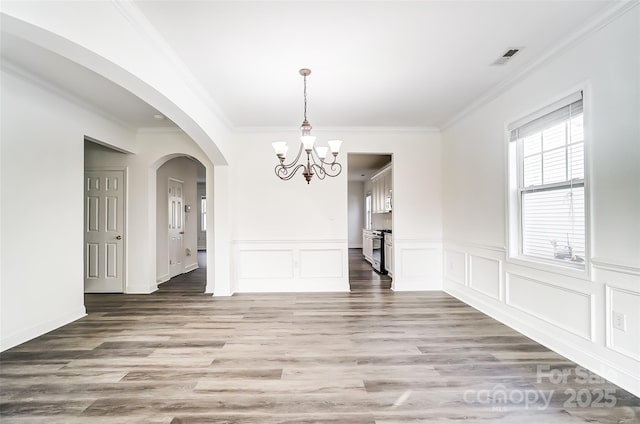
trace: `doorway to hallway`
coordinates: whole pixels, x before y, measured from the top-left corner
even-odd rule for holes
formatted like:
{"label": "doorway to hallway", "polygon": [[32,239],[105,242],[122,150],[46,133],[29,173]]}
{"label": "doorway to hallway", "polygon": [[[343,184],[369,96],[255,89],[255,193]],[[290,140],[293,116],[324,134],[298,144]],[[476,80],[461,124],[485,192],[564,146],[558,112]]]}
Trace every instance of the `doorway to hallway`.
{"label": "doorway to hallway", "polygon": [[392,233],[393,222],[392,201],[393,186],[392,173],[392,154],[349,153],[347,161],[348,176],[347,199],[349,270],[350,291],[375,290],[389,290],[392,286],[393,271]]}
{"label": "doorway to hallway", "polygon": [[361,248],[349,248],[349,279],[350,289],[352,293],[362,293],[383,292],[390,291],[392,279],[387,275],[377,273],[372,268],[370,263],[365,260]]}
{"label": "doorway to hallway", "polygon": [[206,251],[202,250],[197,252],[198,268],[192,271],[175,276],[168,281],[158,286],[158,292],[161,293],[200,294],[204,294],[206,286]]}

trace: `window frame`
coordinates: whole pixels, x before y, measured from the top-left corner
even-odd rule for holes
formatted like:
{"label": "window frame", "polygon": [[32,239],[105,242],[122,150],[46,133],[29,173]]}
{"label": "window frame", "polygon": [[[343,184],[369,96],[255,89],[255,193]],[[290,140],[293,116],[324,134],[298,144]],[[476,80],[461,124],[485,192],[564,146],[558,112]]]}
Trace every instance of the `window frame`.
{"label": "window frame", "polygon": [[365,205],[364,210],[365,208],[365,229],[370,230],[372,226],[372,193],[368,191],[365,195],[364,203]]}
{"label": "window frame", "polygon": [[[504,128],[506,176],[506,208],[505,219],[507,238],[506,261],[509,263],[561,274],[582,279],[590,279],[591,257],[591,245],[589,163],[590,159],[591,133],[591,108],[589,102],[590,97],[588,85],[583,85],[567,92],[531,110],[505,122]],[[523,194],[532,191],[520,183],[524,177],[523,172],[524,149],[518,147],[519,141],[511,141],[511,131],[508,129],[518,122],[522,123],[536,119],[535,115],[540,116],[540,112],[544,110],[549,111],[561,108],[562,100],[582,90],[584,141],[584,178],[571,180],[558,183],[550,183],[537,186],[538,191],[541,188],[555,190],[578,186],[584,187],[585,243],[584,263],[577,263],[523,254],[523,212],[522,208]]]}
{"label": "window frame", "polygon": [[206,196],[200,196],[200,227],[199,231],[202,232],[206,232],[207,230],[206,215],[207,215],[206,204]]}

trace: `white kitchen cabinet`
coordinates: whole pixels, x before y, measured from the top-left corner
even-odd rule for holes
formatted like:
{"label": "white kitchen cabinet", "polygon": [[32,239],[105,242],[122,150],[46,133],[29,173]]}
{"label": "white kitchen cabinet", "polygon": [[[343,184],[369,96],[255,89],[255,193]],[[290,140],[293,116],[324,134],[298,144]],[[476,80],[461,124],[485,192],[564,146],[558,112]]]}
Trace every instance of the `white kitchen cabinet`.
{"label": "white kitchen cabinet", "polygon": [[386,199],[392,195],[392,169],[391,165],[388,165],[371,178],[372,184],[372,213],[383,213],[391,211],[391,202]]}
{"label": "white kitchen cabinet", "polygon": [[[383,212],[391,212],[391,207],[392,185],[392,174],[390,166],[386,172],[385,172],[383,180],[384,183],[382,200],[383,202],[382,208]],[[389,201],[386,200],[389,199]]]}
{"label": "white kitchen cabinet", "polygon": [[366,260],[371,263],[373,259],[373,236],[369,230],[363,229],[363,255]]}
{"label": "white kitchen cabinet", "polygon": [[386,234],[385,237],[384,253],[385,263],[385,269],[389,276],[393,276],[393,240],[391,234]]}

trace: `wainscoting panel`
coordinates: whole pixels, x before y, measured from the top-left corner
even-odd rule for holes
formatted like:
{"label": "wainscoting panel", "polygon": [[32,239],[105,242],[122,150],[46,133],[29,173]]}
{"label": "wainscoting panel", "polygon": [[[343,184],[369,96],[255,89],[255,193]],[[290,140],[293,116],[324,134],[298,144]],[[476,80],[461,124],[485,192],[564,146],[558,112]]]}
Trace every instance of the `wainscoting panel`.
{"label": "wainscoting panel", "polygon": [[343,278],[344,261],[342,249],[300,249],[300,277],[305,278]]}
{"label": "wainscoting panel", "polygon": [[404,240],[394,238],[393,250],[394,256],[394,273],[392,286],[392,290],[399,291],[442,290],[442,245],[440,241],[422,240]]}
{"label": "wainscoting panel", "polygon": [[277,278],[284,279],[293,277],[293,250],[289,249],[285,250],[271,250],[263,249],[259,250],[241,250],[239,258],[240,268],[239,275],[241,279],[254,279]]}
{"label": "wainscoting panel", "polygon": [[622,289],[616,287],[606,286],[607,298],[607,345],[611,349],[638,361],[640,361],[640,292]]}
{"label": "wainscoting panel", "polygon": [[463,285],[467,285],[466,274],[466,253],[449,249],[444,250],[444,274],[446,278],[453,282]]}
{"label": "wainscoting panel", "polygon": [[235,279],[233,286],[237,292],[307,292],[330,291],[349,291],[348,272],[348,252],[346,240],[330,241],[234,241],[233,257],[232,262],[235,268],[232,273]]}
{"label": "wainscoting panel", "polygon": [[472,255],[469,255],[469,287],[479,292],[498,300],[501,298],[502,270],[501,262],[495,259]]}
{"label": "wainscoting panel", "polygon": [[[445,259],[442,266],[445,271],[444,291],[577,363],[640,396],[640,279],[640,268],[635,264],[620,264],[609,258],[592,258],[590,269],[582,279],[554,271],[546,267],[537,267],[535,263],[525,264],[508,260],[505,248],[450,240],[444,242]],[[465,273],[460,269],[463,255],[466,259]],[[499,285],[501,295],[497,299],[494,293]],[[468,285],[461,284],[463,274]],[[501,266],[496,276],[496,263]]]}
{"label": "wainscoting panel", "polygon": [[508,304],[567,331],[589,340],[593,340],[592,303],[592,295],[564,288],[511,273],[507,273],[507,293],[506,300]]}

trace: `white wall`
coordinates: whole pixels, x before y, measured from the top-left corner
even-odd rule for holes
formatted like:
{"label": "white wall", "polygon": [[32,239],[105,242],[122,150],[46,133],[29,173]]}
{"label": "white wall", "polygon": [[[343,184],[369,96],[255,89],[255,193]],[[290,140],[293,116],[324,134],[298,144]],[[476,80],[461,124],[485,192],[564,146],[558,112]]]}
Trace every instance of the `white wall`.
{"label": "white wall", "polygon": [[230,159],[231,148],[229,128],[214,102],[206,91],[186,68],[133,2],[108,2],[102,1],[82,2],[50,1],[2,1],[2,30],[24,39],[69,59],[103,76],[128,90],[164,114],[186,132],[216,165],[226,165]]}
{"label": "white wall", "polygon": [[[634,7],[631,11],[567,48],[523,78],[494,100],[472,112],[443,132],[445,272],[445,290],[581,364],[609,378],[636,394],[640,394],[640,238],[640,56],[640,7]],[[524,267],[508,260],[506,249],[505,195],[506,155],[505,124],[525,115],[580,87],[585,89],[585,120],[590,203],[591,267],[582,279],[532,266]],[[627,314],[628,330],[623,332],[612,328],[610,316],[613,310]]]}
{"label": "white wall", "polygon": [[351,248],[362,248],[362,230],[365,224],[364,219],[365,210],[364,207],[365,200],[364,191],[364,182],[360,181],[348,181],[348,229],[349,234],[348,247]]}
{"label": "white wall", "polygon": [[[322,181],[314,178],[308,186],[302,176],[297,174],[291,181],[282,181],[275,176],[273,169],[277,160],[270,145],[271,141],[281,139],[296,143],[300,134],[293,132],[262,132],[237,134],[234,144],[241,159],[232,169],[232,181],[234,220],[232,235],[234,241],[233,276],[238,291],[283,291],[348,290],[347,256],[348,236],[348,188],[346,172],[335,178],[328,178]],[[377,131],[365,132],[345,129],[332,132],[315,131],[319,141],[342,137],[344,142],[340,160],[346,161],[347,153],[393,153],[394,175],[394,249],[396,267],[393,290],[441,289],[441,145],[439,133],[391,131]]]}
{"label": "white wall", "polygon": [[134,134],[83,107],[69,98],[63,98],[43,83],[3,67],[8,64],[3,61],[2,75],[1,118],[1,259],[2,267],[0,273],[1,331],[0,348],[4,350],[77,319],[85,315],[83,268],[83,193],[84,177],[83,152],[85,135],[101,140],[105,140],[123,149],[134,149]]}
{"label": "white wall", "polygon": [[198,163],[184,157],[179,157],[168,161],[158,168],[156,184],[156,266],[156,279],[159,283],[167,281],[170,277],[169,270],[168,211],[168,184],[169,178],[177,179],[183,182],[183,197],[184,205],[191,205],[192,211],[188,213],[184,212],[183,258],[184,272],[188,272],[198,268],[197,253],[198,231],[198,220],[197,173]]}
{"label": "white wall", "polygon": [[[213,168],[211,163],[197,145],[182,131],[176,130],[151,130],[139,132],[136,137],[139,153],[135,155],[123,155],[111,150],[97,147],[87,149],[86,162],[88,167],[102,167],[119,166],[126,167],[128,172],[128,202],[127,229],[125,239],[127,252],[135,255],[135,260],[128,260],[125,275],[127,293],[150,293],[156,290],[158,273],[156,252],[157,248],[157,169],[167,161],[175,157],[189,155],[200,161],[208,170]],[[214,290],[214,272],[207,272],[207,293]],[[214,270],[213,251],[208,255],[207,266],[209,270]],[[213,209],[213,189],[208,197],[209,207]],[[214,216],[208,218],[208,226],[214,227]],[[211,232],[210,237],[215,235]]]}

